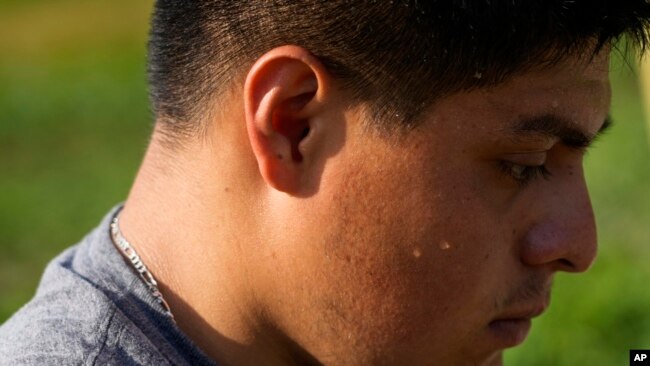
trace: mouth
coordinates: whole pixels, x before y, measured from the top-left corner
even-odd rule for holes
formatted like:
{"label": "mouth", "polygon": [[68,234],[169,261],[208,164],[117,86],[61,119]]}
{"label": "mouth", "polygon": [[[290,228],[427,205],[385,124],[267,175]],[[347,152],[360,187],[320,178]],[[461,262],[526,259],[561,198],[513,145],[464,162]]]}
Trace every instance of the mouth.
{"label": "mouth", "polygon": [[548,301],[541,302],[523,307],[519,310],[514,310],[497,317],[488,324],[489,331],[494,337],[501,348],[508,348],[516,346],[522,343],[526,338],[530,330],[532,323],[532,319],[542,314],[548,306]]}

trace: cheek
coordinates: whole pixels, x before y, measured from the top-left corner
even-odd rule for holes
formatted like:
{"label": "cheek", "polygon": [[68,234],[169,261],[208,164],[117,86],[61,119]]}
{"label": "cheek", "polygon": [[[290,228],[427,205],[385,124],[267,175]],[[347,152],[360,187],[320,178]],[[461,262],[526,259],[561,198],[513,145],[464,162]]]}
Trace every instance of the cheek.
{"label": "cheek", "polygon": [[[428,343],[431,350],[432,339],[438,339],[437,344],[446,349],[462,338],[465,331],[459,322],[474,322],[475,310],[486,306],[485,299],[491,296],[485,288],[487,267],[490,250],[483,241],[492,234],[486,232],[489,228],[476,218],[480,213],[470,190],[433,176],[406,174],[417,170],[412,166],[402,171],[381,172],[369,178],[370,174],[351,175],[328,211],[340,214],[330,218],[332,226],[321,242],[325,257],[329,258],[320,275],[326,291],[317,293],[314,298],[319,298],[331,325],[347,329],[353,339],[365,339],[376,347],[381,345],[410,344],[417,342]],[[452,334],[449,329],[459,329],[459,334]],[[440,334],[445,334],[444,341],[440,341]]]}

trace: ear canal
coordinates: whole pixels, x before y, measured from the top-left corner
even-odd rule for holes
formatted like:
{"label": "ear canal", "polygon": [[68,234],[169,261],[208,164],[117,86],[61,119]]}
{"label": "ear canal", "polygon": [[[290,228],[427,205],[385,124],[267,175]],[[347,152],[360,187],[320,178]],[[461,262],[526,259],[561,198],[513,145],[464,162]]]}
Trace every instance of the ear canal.
{"label": "ear canal", "polygon": [[[291,155],[292,159],[296,162],[302,162],[302,155],[299,150],[299,145],[302,140],[308,135],[310,129],[307,120],[301,119],[303,120],[297,120],[290,124],[279,124],[285,128],[276,130],[282,135],[289,140],[291,147]],[[287,126],[291,126],[290,130]]]}
{"label": "ear canal", "polygon": [[306,126],[303,130],[296,144],[292,144],[291,148],[292,156],[293,160],[297,162],[301,162],[303,158],[302,155],[299,150],[298,147],[301,141],[308,136],[310,130],[309,126]]}
{"label": "ear canal", "polygon": [[[284,107],[279,109],[274,115],[273,125],[275,130],[289,140],[291,147],[291,158],[296,162],[302,162],[303,157],[298,147],[301,141],[309,134],[310,128],[308,119],[300,118],[301,113],[306,104],[310,102],[314,96],[316,92],[308,92],[291,98],[284,103]],[[290,119],[290,121],[285,120]]]}
{"label": "ear canal", "polygon": [[303,133],[301,135],[300,140],[302,140],[308,136],[310,130],[309,127],[306,127],[303,131]]}

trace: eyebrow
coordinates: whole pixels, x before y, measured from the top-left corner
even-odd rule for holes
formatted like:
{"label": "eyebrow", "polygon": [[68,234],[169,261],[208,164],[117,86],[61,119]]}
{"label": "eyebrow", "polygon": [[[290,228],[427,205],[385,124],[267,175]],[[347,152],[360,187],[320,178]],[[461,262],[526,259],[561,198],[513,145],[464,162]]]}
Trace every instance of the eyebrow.
{"label": "eyebrow", "polygon": [[559,116],[547,114],[545,115],[524,118],[516,122],[510,132],[515,136],[520,137],[530,136],[532,134],[540,134],[545,136],[558,138],[567,147],[578,149],[585,149],[591,145],[595,140],[611,127],[612,123],[611,117],[607,116],[599,130],[594,134],[589,134],[583,131],[579,128],[571,121]]}

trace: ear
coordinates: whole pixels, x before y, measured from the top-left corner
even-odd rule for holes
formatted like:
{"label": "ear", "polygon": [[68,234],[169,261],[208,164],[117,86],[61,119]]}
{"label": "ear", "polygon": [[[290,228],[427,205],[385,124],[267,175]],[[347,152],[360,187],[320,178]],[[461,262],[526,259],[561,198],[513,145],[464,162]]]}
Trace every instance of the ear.
{"label": "ear", "polygon": [[315,118],[321,111],[328,92],[329,76],[319,61],[305,49],[295,46],[281,46],[266,53],[254,64],[247,75],[244,90],[244,99],[247,131],[251,147],[257,161],[259,170],[265,182],[274,189],[291,194],[295,194],[300,191],[313,161],[312,150],[305,148],[315,129]]}

